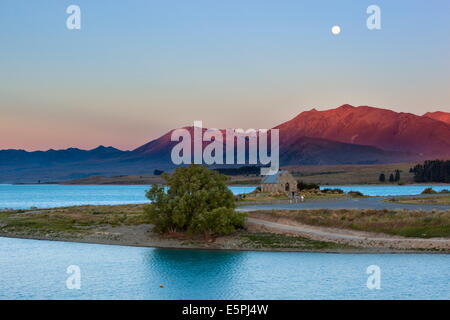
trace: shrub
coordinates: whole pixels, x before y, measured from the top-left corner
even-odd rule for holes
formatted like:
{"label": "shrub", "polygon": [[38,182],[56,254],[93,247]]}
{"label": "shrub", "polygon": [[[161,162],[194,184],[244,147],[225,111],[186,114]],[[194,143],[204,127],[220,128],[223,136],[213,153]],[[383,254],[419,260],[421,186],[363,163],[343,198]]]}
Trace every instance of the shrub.
{"label": "shrub", "polygon": [[364,194],[358,191],[350,191],[347,193],[351,196],[356,197],[363,197],[364,195]]}
{"label": "shrub", "polygon": [[337,188],[332,189],[334,188],[327,188],[320,190],[324,193],[338,194],[342,194],[345,192],[341,189]]}
{"label": "shrub", "polygon": [[152,203],[145,207],[150,223],[155,225],[154,231],[163,233],[173,231],[185,231],[192,233],[209,235],[214,234],[225,234],[230,233],[243,226],[245,214],[235,212],[235,202],[233,194],[226,185],[227,177],[219,173],[198,165],[189,165],[191,166],[177,168],[171,177],[163,172],[162,177],[166,180],[167,192],[163,186],[153,185],[146,195]]}
{"label": "shrub", "polygon": [[422,192],[422,194],[434,194],[438,193],[432,188],[431,187],[424,189]]}
{"label": "shrub", "polygon": [[320,186],[318,184],[314,183],[305,183],[302,181],[297,181],[297,188],[299,191],[303,190],[320,189]]}

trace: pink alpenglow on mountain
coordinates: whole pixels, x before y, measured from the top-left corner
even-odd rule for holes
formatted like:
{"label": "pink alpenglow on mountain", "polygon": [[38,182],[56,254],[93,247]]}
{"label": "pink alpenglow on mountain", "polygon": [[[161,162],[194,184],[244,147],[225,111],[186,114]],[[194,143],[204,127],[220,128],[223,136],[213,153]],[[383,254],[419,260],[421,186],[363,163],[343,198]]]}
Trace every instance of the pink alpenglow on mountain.
{"label": "pink alpenglow on mountain", "polygon": [[431,118],[437,120],[450,124],[450,113],[438,111],[436,112],[429,112],[423,115],[425,117]]}
{"label": "pink alpenglow on mountain", "polygon": [[[280,130],[279,159],[281,166],[292,165],[364,164],[411,162],[440,158],[450,160],[450,132],[449,113],[441,112],[428,113],[422,116],[366,106],[354,107],[347,104],[335,109],[320,111],[314,109],[301,113],[294,118],[276,127]],[[170,170],[176,167],[171,158],[172,149],[179,142],[171,141],[171,130],[163,135],[132,151],[125,151],[102,147],[89,151],[72,148],[64,150],[56,150],[29,152],[21,150],[0,150],[0,183],[27,182],[41,180],[45,176],[47,181],[64,180],[96,175],[131,175],[151,173],[154,169]],[[191,134],[194,127],[185,127]],[[209,142],[202,142],[204,148]]]}
{"label": "pink alpenglow on mountain", "polygon": [[409,152],[416,154],[436,157],[443,156],[450,156],[450,125],[438,120],[423,116],[419,116],[409,113],[399,113],[389,110],[366,106],[355,107],[350,105],[344,105],[339,108],[322,111],[312,110],[303,112],[294,118],[276,127],[280,129],[280,144],[290,144],[300,137],[307,137],[324,139],[353,144],[377,147],[386,151]]}

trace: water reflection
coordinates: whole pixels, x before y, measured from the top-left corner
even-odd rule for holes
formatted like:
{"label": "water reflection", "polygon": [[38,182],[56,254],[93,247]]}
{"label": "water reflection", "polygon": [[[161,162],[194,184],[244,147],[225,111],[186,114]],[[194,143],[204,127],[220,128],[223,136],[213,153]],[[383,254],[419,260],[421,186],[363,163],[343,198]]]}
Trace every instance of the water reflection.
{"label": "water reflection", "polygon": [[145,253],[145,262],[147,269],[151,274],[152,279],[161,279],[161,282],[168,291],[177,290],[177,296],[182,299],[217,299],[224,298],[224,294],[233,290],[235,283],[239,281],[246,263],[246,254],[242,252],[198,250],[174,250],[154,249]]}
{"label": "water reflection", "polygon": [[[61,242],[0,238],[0,299],[286,299],[449,299],[450,285],[450,254],[334,254],[273,252],[237,252],[186,250],[174,250]],[[366,267],[375,264],[382,269],[382,290],[368,290],[366,286]],[[81,290],[67,290],[65,282],[68,276],[66,269],[68,265],[77,265],[81,268],[82,278]],[[165,285],[160,289],[159,284]]]}

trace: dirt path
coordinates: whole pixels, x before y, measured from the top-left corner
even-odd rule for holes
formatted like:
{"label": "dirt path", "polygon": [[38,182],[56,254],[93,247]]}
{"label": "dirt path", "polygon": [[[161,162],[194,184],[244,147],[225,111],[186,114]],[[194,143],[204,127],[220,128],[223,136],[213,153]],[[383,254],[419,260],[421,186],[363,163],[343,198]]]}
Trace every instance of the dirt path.
{"label": "dirt path", "polygon": [[322,227],[311,226],[302,224],[285,219],[280,219],[276,221],[271,221],[253,218],[248,218],[247,223],[269,231],[282,233],[299,235],[310,239],[324,241],[330,241],[355,246],[370,248],[399,249],[436,249],[450,251],[450,239],[440,238],[425,239],[419,238],[408,238],[375,233]]}

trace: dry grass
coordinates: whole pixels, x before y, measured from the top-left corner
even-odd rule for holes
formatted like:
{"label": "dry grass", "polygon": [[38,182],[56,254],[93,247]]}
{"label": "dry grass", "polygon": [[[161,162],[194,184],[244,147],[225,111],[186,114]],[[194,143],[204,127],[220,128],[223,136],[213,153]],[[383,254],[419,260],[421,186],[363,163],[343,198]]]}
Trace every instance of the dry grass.
{"label": "dry grass", "polygon": [[[414,183],[413,178],[413,174],[408,171],[416,163],[400,163],[398,164],[355,165],[336,165],[314,166],[288,166],[283,168],[292,172],[296,178],[308,183],[317,183],[321,185],[338,185],[361,184],[379,184],[379,174],[383,172],[388,180],[390,173],[393,173],[397,169],[401,170],[401,183],[408,184]],[[119,185],[130,184],[147,185],[164,183],[164,180],[159,176],[148,174],[143,175],[123,176],[108,177],[102,176],[95,176],[76,180],[61,182],[64,184],[115,184]],[[262,178],[254,175],[238,175],[236,176],[230,176],[229,185],[259,185]]]}
{"label": "dry grass", "polygon": [[[160,176],[153,175],[147,174],[137,175],[125,176],[127,175],[110,177],[104,176],[95,176],[79,179],[61,182],[61,184],[76,185],[141,185],[164,184],[165,180]],[[236,176],[229,176],[228,184],[233,185],[260,185],[261,177],[253,175],[238,175]]]}
{"label": "dry grass", "polygon": [[260,211],[252,212],[249,216],[269,219],[278,218],[283,218],[309,225],[339,228],[373,232],[379,232],[394,235],[409,237],[431,238],[432,237],[450,237],[450,211],[405,211],[401,210],[397,211],[383,210],[353,210],[344,209],[340,210],[315,210],[281,211],[277,210],[269,211]]}
{"label": "dry grass", "polygon": [[[409,237],[420,237],[424,238],[437,237],[450,237],[450,211],[416,211],[362,210],[351,210],[344,209],[340,210],[261,211],[254,212],[250,215],[262,218],[284,218],[306,224],[320,226],[376,232]],[[29,211],[19,210],[8,212],[0,212],[0,230],[8,231],[45,232],[82,232],[103,225],[117,226],[122,225],[138,225],[147,223],[142,204],[137,205],[97,206],[84,206],[35,210]]]}
{"label": "dry grass", "polygon": [[386,201],[404,204],[420,204],[441,205],[449,205],[450,203],[450,196],[432,196],[428,197],[423,197],[401,198],[392,198]]}
{"label": "dry grass", "polygon": [[389,178],[389,174],[394,172],[398,168],[401,172],[401,183],[408,184],[414,183],[413,178],[413,174],[409,172],[409,169],[415,165],[415,163],[400,163],[396,164],[359,165],[338,165],[316,166],[289,166],[285,168],[292,172],[296,178],[308,183],[317,183],[321,185],[339,185],[362,184],[380,184],[379,179],[380,173],[384,173],[387,179]]}
{"label": "dry grass", "polygon": [[130,225],[134,225],[146,223],[146,218],[143,212],[143,204],[138,205],[99,206],[81,206],[27,211],[21,210],[0,213],[0,230],[13,231],[60,232],[58,231],[69,232],[81,232],[100,225],[107,225],[116,226],[121,224]]}
{"label": "dry grass", "polygon": [[352,246],[330,242],[312,240],[297,236],[278,234],[266,232],[247,233],[240,235],[240,238],[243,240],[242,247],[257,249],[295,249],[312,250],[317,251],[324,250],[355,249]]}
{"label": "dry grass", "polygon": [[[264,193],[257,191],[253,192],[240,196],[238,204],[242,204],[248,202],[265,202],[270,203],[274,201],[287,201],[292,199],[283,192],[279,193]],[[303,190],[298,193],[304,196],[305,200],[314,199],[335,199],[349,196],[344,193],[340,193],[336,191],[323,192],[319,190],[315,190],[311,189],[312,190]]]}
{"label": "dry grass", "polygon": [[240,201],[245,202],[263,201],[263,202],[267,201],[280,200],[289,200],[290,198],[284,194],[277,194],[257,193],[248,193],[250,194],[243,195],[240,199]]}

